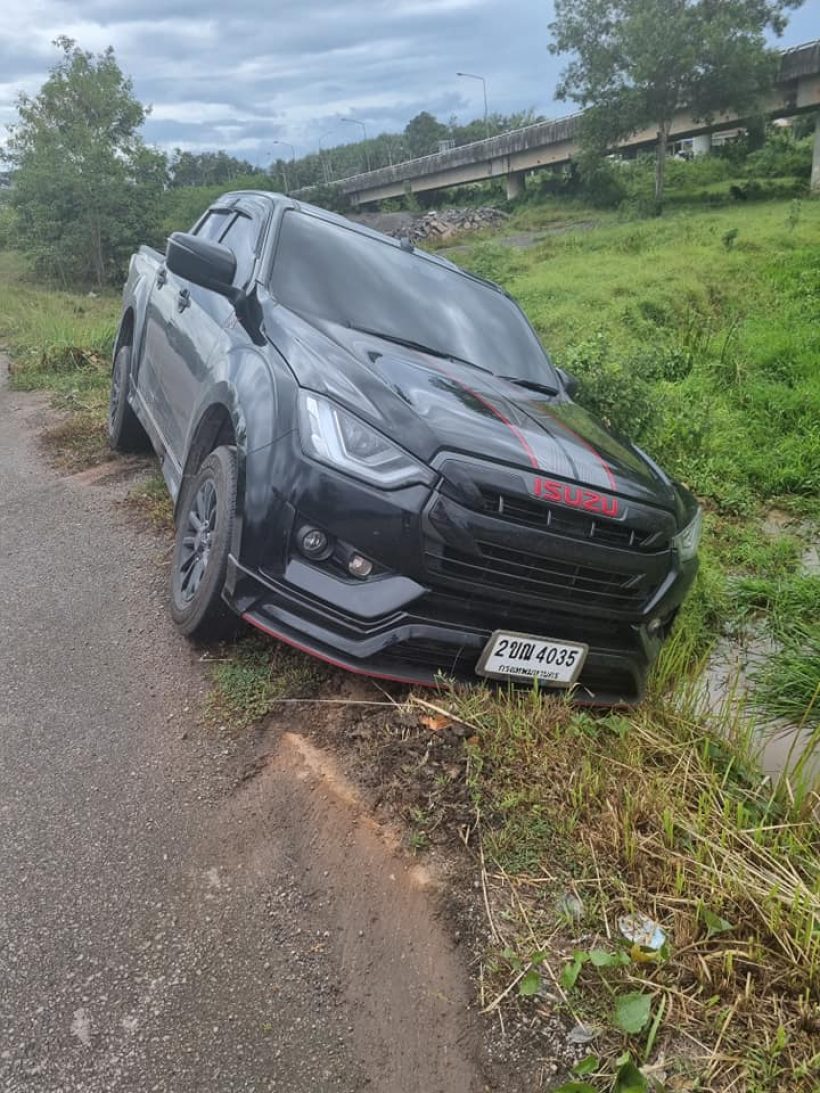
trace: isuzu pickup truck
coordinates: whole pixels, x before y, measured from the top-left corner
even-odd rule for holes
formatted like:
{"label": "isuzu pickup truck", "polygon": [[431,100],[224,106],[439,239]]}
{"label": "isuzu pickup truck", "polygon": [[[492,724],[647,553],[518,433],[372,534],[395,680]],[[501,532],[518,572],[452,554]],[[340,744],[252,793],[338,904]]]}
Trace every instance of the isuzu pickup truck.
{"label": "isuzu pickup truck", "polygon": [[695,498],[629,441],[607,429],[573,400],[575,380],[554,365],[517,304],[498,286],[468,274],[447,260],[282,195],[242,191],[221,197],[188,233],[173,233],[164,254],[144,246],[132,257],[113,363],[109,423],[110,441],[117,450],[153,445],[175,506],[176,540],[170,584],[170,612],[181,631],[196,641],[221,636],[237,616],[273,637],[350,671],[416,683],[491,679],[567,690],[579,701],[606,705],[634,702],[696,572],[701,515]]}

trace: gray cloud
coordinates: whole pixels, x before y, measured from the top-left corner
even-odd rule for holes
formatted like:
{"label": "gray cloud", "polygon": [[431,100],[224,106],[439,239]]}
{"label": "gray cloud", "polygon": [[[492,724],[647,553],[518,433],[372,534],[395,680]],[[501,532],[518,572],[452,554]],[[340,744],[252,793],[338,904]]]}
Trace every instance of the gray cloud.
{"label": "gray cloud", "polygon": [[[485,75],[491,109],[507,113],[531,107],[550,116],[568,111],[552,99],[561,63],[547,53],[547,25],[553,13],[550,0],[314,0],[242,0],[234,5],[208,0],[71,0],[15,0],[0,9],[0,126],[14,120],[14,97],[19,90],[36,91],[57,55],[50,43],[59,33],[74,37],[83,48],[100,50],[112,44],[140,99],[155,108],[144,132],[147,140],[165,148],[224,149],[264,163],[272,156],[272,140],[289,140],[301,155],[316,148],[320,134],[332,131],[325,144],[357,139],[360,130],[337,120],[342,115],[363,119],[371,133],[401,129],[419,110],[429,110],[444,119],[455,113],[462,122],[482,114],[481,84],[455,76],[460,69]],[[818,0],[810,0],[793,17],[783,43],[792,45],[816,34]]]}

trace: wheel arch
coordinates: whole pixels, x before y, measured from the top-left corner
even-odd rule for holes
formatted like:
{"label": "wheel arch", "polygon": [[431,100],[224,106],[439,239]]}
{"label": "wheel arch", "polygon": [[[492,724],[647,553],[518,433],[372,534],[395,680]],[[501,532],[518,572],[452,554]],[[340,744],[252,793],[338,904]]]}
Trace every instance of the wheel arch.
{"label": "wheel arch", "polygon": [[135,331],[135,314],[133,306],[128,306],[123,313],[114,343],[114,350],[113,354],[114,358],[123,346],[129,346],[133,347]]}
{"label": "wheel arch", "polygon": [[244,416],[237,401],[230,397],[231,391],[220,392],[225,397],[215,399],[202,409],[192,430],[178,491],[174,500],[174,515],[176,520],[178,507],[187,485],[195,476],[202,462],[212,451],[221,446],[233,447],[236,453],[237,487],[234,526],[234,545],[238,544],[241,531],[245,489],[246,435]]}

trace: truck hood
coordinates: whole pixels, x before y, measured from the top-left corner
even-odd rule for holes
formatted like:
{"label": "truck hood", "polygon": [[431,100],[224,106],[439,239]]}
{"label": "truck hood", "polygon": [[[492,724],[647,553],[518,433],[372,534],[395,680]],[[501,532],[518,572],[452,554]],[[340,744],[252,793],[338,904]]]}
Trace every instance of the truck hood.
{"label": "truck hood", "polygon": [[334,399],[368,421],[427,464],[443,450],[528,469],[537,475],[562,480],[667,509],[682,518],[682,499],[675,485],[647,456],[564,395],[551,396],[526,389],[474,367],[414,350],[319,319],[310,322],[281,307],[274,307],[267,328],[270,336],[293,370],[300,384]]}

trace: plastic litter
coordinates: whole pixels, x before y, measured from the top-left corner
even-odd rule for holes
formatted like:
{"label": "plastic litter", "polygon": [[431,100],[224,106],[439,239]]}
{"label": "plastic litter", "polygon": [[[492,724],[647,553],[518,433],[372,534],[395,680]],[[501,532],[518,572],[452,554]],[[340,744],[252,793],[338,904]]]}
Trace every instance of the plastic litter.
{"label": "plastic litter", "polygon": [[642,948],[656,952],[660,950],[666,942],[666,934],[659,924],[649,917],[637,913],[624,916],[618,919],[618,927],[623,937],[628,941]]}

